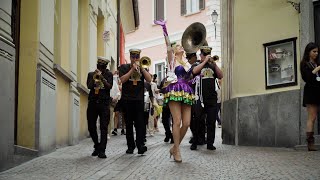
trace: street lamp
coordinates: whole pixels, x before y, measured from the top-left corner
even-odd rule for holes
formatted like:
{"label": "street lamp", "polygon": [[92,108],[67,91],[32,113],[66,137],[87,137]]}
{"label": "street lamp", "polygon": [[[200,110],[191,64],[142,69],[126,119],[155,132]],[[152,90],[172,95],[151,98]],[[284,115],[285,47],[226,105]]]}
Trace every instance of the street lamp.
{"label": "street lamp", "polygon": [[217,14],[216,10],[214,10],[211,15],[212,19],[213,24],[214,22],[215,32],[215,40],[216,38],[216,25],[218,18],[218,12]]}

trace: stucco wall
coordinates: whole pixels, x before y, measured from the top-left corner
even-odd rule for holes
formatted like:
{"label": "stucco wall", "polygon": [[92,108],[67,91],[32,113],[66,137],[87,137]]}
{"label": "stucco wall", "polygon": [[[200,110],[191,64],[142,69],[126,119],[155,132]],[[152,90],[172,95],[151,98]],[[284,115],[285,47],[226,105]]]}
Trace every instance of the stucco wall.
{"label": "stucco wall", "polygon": [[68,141],[68,137],[69,131],[68,132],[69,126],[69,120],[70,122],[69,115],[69,88],[69,83],[64,80],[60,75],[57,75],[57,100],[56,107],[57,111],[56,120],[56,127],[57,125],[56,132],[56,142],[57,146],[66,145]]}
{"label": "stucco wall", "polygon": [[[298,37],[297,46],[299,42],[299,15],[295,9],[290,4],[285,1],[272,0],[266,1],[260,0],[256,1],[246,0],[237,0],[234,4],[234,54],[232,83],[232,97],[236,97],[247,96],[257,94],[262,94],[282,91],[286,91],[300,88],[298,85],[296,86],[285,88],[280,88],[272,90],[265,90],[265,66],[264,49],[263,44],[270,42],[294,37]],[[300,51],[297,47],[297,56],[300,57]],[[298,62],[300,61],[297,57]]]}
{"label": "stucco wall", "polygon": [[21,13],[20,46],[19,69],[19,77],[18,106],[18,125],[17,129],[18,133],[17,138],[17,144],[28,148],[35,149],[35,129],[36,95],[36,69],[38,61],[39,55],[39,26],[38,19],[34,18],[39,16],[39,0],[33,0],[29,2],[21,1]]}
{"label": "stucco wall", "polygon": [[12,43],[11,32],[10,23],[11,25],[11,0],[5,0],[0,2],[0,11],[5,12],[0,14],[0,71],[0,81],[1,85],[0,96],[0,120],[1,124],[0,129],[0,171],[5,167],[8,162],[12,161],[14,149],[13,150],[14,140],[14,117],[15,109],[14,111],[15,99],[14,83],[15,73],[15,49]]}
{"label": "stucco wall", "polygon": [[0,96],[0,120],[1,124],[0,129],[0,170],[5,167],[6,163],[12,160],[13,155],[14,135],[14,112],[15,97],[14,99],[15,93],[14,88],[15,66],[15,50],[13,46],[8,44],[1,40],[0,41],[0,51],[8,53],[5,57],[1,52],[0,59],[0,81],[1,85]]}

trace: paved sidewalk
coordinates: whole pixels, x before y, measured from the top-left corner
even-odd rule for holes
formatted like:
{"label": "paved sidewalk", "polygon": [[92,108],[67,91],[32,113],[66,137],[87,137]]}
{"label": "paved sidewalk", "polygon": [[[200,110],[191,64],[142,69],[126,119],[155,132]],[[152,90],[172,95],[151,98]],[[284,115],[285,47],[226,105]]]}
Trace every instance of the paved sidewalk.
{"label": "paved sidewalk", "polygon": [[217,129],[216,143],[217,151],[208,151],[205,146],[198,146],[198,151],[191,151],[189,143],[190,132],[189,131],[181,145],[181,150],[183,161],[182,163],[175,163],[173,159],[169,159],[169,149],[171,145],[163,142],[164,137],[163,129],[159,129],[163,132],[158,133],[153,137],[148,137],[147,146],[148,150],[144,156],[138,155],[135,148],[135,154],[131,155],[125,154],[126,149],[126,143],[125,136],[112,136],[108,143],[107,150],[107,159],[101,159],[90,156],[92,149],[92,143],[90,139],[83,140],[80,144],[59,149],[52,153],[32,160],[16,167],[0,173],[0,180],[39,180],[78,179],[91,180],[104,179],[193,179],[265,179],[320,179],[320,151],[316,152],[296,151],[292,149],[278,148],[245,147],[222,145],[220,135],[222,129]]}

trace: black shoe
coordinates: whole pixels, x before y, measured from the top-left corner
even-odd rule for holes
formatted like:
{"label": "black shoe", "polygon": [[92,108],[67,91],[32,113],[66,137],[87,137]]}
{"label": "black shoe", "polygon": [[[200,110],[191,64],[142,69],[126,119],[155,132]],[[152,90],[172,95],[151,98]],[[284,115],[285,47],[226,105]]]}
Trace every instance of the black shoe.
{"label": "black shoe", "polygon": [[211,144],[208,144],[207,147],[208,150],[216,150],[216,147]]}
{"label": "black shoe", "polygon": [[124,129],[121,130],[121,135],[126,135],[126,134]]}
{"label": "black shoe", "polygon": [[129,148],[126,150],[126,154],[133,154],[134,150],[135,149]]}
{"label": "black shoe", "polygon": [[104,153],[106,152],[100,152],[98,155],[99,158],[107,158],[106,154]]}
{"label": "black shoe", "polygon": [[197,145],[194,143],[193,143],[190,148],[192,150],[196,150],[197,149]]}
{"label": "black shoe", "polygon": [[169,136],[166,136],[164,140],[164,142],[169,142],[170,138]]}
{"label": "black shoe", "polygon": [[114,129],[112,132],[112,134],[116,136],[117,134],[117,129]]}
{"label": "black shoe", "polygon": [[138,148],[138,154],[143,154],[147,151],[147,147],[145,146],[140,147],[142,148]]}
{"label": "black shoe", "polygon": [[99,152],[96,148],[91,155],[94,156],[98,156],[99,154]]}

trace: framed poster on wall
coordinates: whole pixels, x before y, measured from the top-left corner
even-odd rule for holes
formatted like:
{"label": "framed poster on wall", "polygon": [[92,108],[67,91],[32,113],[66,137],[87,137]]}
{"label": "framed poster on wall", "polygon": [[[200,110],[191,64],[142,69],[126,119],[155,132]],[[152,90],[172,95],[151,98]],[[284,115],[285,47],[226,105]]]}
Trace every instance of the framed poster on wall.
{"label": "framed poster on wall", "polygon": [[297,70],[296,47],[296,43],[297,37],[293,38],[287,39],[267,43],[263,44],[265,51],[265,77],[266,89],[270,89],[284,87],[297,85]]}

